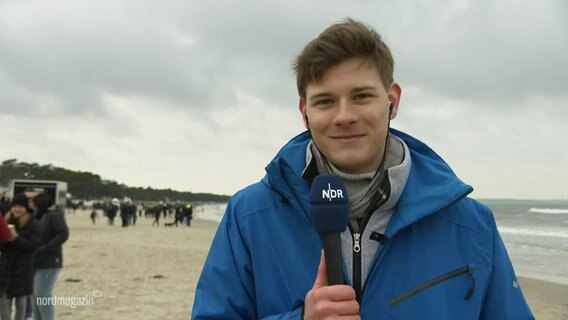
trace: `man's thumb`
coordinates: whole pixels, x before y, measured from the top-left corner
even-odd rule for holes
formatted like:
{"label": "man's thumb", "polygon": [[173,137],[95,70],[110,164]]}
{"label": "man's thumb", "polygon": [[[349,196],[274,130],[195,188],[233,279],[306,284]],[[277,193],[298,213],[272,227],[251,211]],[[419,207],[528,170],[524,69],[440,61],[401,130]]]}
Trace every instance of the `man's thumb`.
{"label": "man's thumb", "polygon": [[322,250],[320,258],[320,263],[318,267],[318,271],[313,287],[317,288],[329,285],[328,284],[327,274],[325,260],[325,255],[323,250]]}

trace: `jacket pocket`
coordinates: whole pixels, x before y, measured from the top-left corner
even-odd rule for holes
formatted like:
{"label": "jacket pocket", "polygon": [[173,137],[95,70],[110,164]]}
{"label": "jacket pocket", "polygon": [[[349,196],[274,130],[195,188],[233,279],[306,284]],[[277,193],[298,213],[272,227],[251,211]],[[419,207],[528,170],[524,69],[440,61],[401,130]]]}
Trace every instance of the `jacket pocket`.
{"label": "jacket pocket", "polygon": [[397,304],[411,297],[416,294],[440,283],[465,274],[469,275],[471,281],[471,285],[466,292],[464,297],[466,300],[470,298],[473,293],[475,285],[475,279],[473,274],[473,270],[468,264],[466,266],[459,268],[436,277],[432,279],[428,280],[409,290],[389,300],[389,307],[392,307]]}

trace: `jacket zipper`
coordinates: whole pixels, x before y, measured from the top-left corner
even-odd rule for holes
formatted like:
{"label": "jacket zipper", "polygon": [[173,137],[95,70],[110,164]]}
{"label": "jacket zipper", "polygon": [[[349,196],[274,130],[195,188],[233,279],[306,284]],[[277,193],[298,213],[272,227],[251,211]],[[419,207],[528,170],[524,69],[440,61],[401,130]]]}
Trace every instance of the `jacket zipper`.
{"label": "jacket zipper", "polygon": [[464,299],[468,300],[472,296],[476,282],[473,273],[473,269],[468,265],[449,272],[435,278],[429,280],[393,298],[389,302],[389,308],[412,296],[428,288],[455,277],[457,277],[463,274],[469,274],[471,281],[471,285],[465,294]]}
{"label": "jacket zipper", "polygon": [[[370,220],[375,210],[385,203],[390,195],[390,191],[388,194],[382,194],[382,196],[371,203],[367,209],[363,218],[356,220],[354,224],[349,223],[349,228],[353,238],[353,287],[356,293],[356,299],[361,305],[363,292],[361,250],[362,252],[361,241],[361,237],[363,234],[366,226]],[[390,190],[390,183],[387,178],[384,183],[387,185],[380,188]]]}
{"label": "jacket zipper", "polygon": [[361,259],[361,252],[360,239],[361,233],[353,233],[353,286],[356,293],[356,298],[360,304],[361,288]]}
{"label": "jacket zipper", "polygon": [[367,213],[363,218],[358,220],[353,224],[348,224],[352,235],[353,241],[353,287],[356,293],[356,298],[359,303],[361,303],[361,299],[363,286],[362,281],[362,262],[361,253],[362,249],[361,242],[361,237],[364,231],[367,224],[371,217],[371,213]]}

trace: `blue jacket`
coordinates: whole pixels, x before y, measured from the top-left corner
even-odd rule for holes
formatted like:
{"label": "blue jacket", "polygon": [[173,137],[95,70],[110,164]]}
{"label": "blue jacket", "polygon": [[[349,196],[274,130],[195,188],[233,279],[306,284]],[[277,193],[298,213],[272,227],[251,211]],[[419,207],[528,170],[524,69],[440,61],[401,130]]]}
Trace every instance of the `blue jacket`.
{"label": "blue jacket", "polygon": [[[458,179],[446,163],[425,144],[399,131],[391,129],[391,133],[402,139],[410,149],[412,164],[407,184],[385,232],[390,241],[377,250],[362,292],[360,314],[362,319],[533,319],[532,314],[517,283],[513,268],[503,243],[496,228],[494,217],[488,208],[466,197],[473,189]],[[322,246],[321,237],[312,227],[308,213],[309,184],[301,176],[306,164],[306,147],[310,137],[306,132],[292,139],[278,154],[266,168],[267,173],[261,182],[249,186],[232,197],[215,236],[196,289],[192,319],[300,319],[305,295],[312,288],[317,272]]]}

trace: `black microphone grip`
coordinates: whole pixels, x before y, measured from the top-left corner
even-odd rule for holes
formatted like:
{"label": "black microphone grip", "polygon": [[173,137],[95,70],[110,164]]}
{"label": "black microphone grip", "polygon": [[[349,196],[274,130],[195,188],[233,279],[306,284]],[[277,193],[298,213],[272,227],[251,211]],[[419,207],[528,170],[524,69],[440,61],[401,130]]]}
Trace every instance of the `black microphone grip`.
{"label": "black microphone grip", "polygon": [[323,233],[323,240],[326,266],[328,282],[328,285],[344,284],[343,269],[343,261],[341,249],[341,234],[337,232],[332,233]]}

